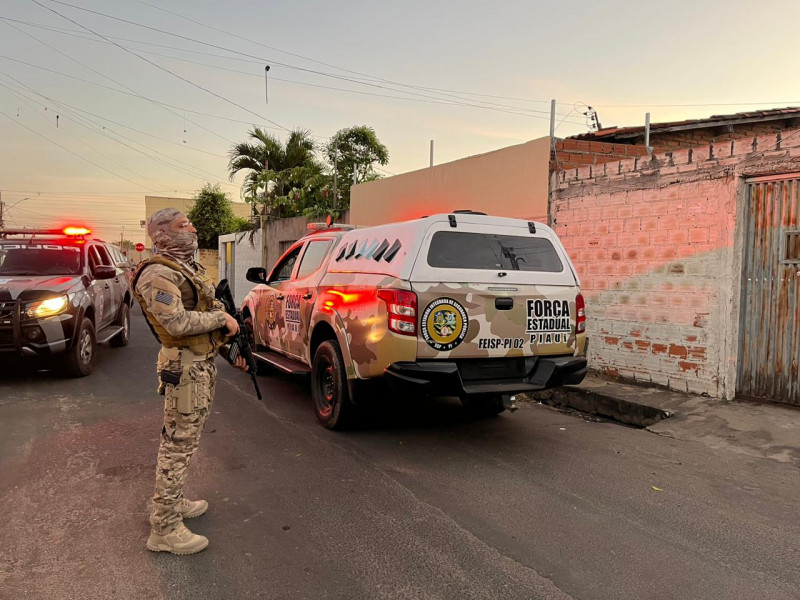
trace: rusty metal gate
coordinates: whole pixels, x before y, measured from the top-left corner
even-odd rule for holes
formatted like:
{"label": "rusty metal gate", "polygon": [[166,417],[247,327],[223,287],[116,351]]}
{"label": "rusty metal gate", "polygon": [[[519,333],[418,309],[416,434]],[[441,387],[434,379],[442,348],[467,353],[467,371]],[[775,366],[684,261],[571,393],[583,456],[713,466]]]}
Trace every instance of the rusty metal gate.
{"label": "rusty metal gate", "polygon": [[800,405],[800,276],[800,172],[787,175],[751,178],[747,180],[744,227],[743,268],[739,344],[737,395],[765,399],[794,405]]}

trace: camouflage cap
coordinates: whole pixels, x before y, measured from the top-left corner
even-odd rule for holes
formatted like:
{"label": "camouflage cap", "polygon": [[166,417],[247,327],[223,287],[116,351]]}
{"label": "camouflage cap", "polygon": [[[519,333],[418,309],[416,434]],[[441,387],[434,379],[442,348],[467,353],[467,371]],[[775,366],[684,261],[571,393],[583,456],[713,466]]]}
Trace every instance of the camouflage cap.
{"label": "camouflage cap", "polygon": [[171,226],[177,220],[186,217],[182,212],[174,208],[164,208],[151,215],[147,223],[147,231],[152,240],[158,252],[169,255],[180,260],[187,260],[191,259],[198,247],[197,233],[181,232],[173,230]]}

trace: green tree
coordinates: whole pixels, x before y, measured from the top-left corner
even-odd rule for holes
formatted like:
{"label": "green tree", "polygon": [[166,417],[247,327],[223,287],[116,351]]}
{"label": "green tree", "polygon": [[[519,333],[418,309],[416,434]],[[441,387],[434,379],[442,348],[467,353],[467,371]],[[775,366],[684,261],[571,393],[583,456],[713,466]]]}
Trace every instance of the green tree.
{"label": "green tree", "polygon": [[230,199],[221,190],[219,184],[212,185],[208,183],[196,193],[194,205],[188,216],[197,230],[199,248],[218,249],[218,236],[226,234],[241,231],[249,227],[247,219],[237,218],[233,213]]}
{"label": "green tree", "polygon": [[295,216],[302,213],[308,191],[308,183],[323,175],[324,169],[315,154],[315,146],[309,131],[298,129],[290,132],[284,143],[274,135],[255,126],[248,134],[250,140],[236,144],[230,149],[228,170],[231,181],[239,171],[247,171],[243,184],[243,196],[246,201],[262,205],[261,213],[275,217]]}
{"label": "green tree", "polygon": [[375,164],[386,165],[389,159],[388,149],[379,140],[373,128],[366,126],[356,126],[340,130],[330,139],[325,148],[326,157],[337,173],[337,185],[339,189],[337,206],[343,209],[348,208],[350,203],[350,188],[355,182],[360,183],[379,179],[380,175],[375,170]]}

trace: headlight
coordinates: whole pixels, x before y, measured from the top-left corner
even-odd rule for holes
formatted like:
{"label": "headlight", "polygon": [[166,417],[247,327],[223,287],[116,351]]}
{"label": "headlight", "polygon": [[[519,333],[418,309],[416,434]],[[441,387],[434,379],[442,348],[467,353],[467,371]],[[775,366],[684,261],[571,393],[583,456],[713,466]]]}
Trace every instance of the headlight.
{"label": "headlight", "polygon": [[27,317],[42,318],[56,315],[65,311],[69,304],[67,295],[52,298],[32,304],[26,310]]}

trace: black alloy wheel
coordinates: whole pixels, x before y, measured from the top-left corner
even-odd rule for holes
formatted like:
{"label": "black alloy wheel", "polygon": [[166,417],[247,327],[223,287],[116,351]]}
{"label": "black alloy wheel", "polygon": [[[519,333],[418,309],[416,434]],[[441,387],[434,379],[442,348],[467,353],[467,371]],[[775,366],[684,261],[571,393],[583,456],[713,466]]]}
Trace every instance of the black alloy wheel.
{"label": "black alloy wheel", "polygon": [[327,340],[320,345],[315,354],[312,369],[312,394],[314,402],[315,414],[322,425],[330,429],[342,429],[351,424],[355,406],[351,403],[345,369],[339,345],[335,340]]}

